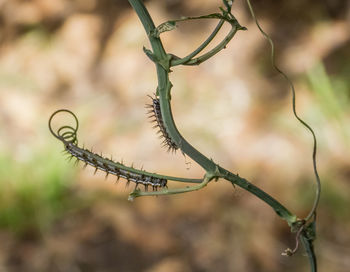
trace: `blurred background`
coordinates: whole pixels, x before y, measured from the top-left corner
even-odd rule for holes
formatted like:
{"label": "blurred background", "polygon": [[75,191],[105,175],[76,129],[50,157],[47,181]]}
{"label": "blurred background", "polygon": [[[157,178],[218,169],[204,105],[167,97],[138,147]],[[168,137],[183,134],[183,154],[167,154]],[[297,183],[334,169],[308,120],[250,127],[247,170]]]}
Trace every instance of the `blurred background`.
{"label": "blurred background", "polygon": [[[280,256],[287,247],[294,247],[294,237],[286,224],[262,201],[223,180],[212,183],[201,191],[166,197],[140,198],[128,203],[127,197],[133,186],[126,188],[122,180],[117,186],[113,177],[104,178],[104,174],[66,160],[62,144],[49,133],[47,123],[50,116],[56,109],[67,108],[76,113],[80,122],[79,143],[120,161],[163,174],[199,178],[204,172],[193,162],[188,166],[190,159],[168,153],[162,148],[147,118],[144,106],[156,89],[155,67],[142,51],[142,46],[150,47],[141,24],[126,0],[0,0],[0,271],[90,272],[129,271],[166,272],[207,271],[308,271],[308,261],[302,249],[291,258]],[[268,45],[251,19],[245,1],[236,0],[232,12],[248,31],[239,31],[227,48],[199,67],[175,67],[171,73],[173,114],[176,124],[186,139],[207,156],[224,167],[246,178],[269,193],[301,218],[311,209],[315,189],[311,158],[312,138],[292,115],[290,91],[285,81],[270,66]],[[263,27],[276,42],[277,63],[294,81],[297,91],[297,111],[314,129],[318,137],[318,165],[324,187],[318,214],[318,237],[315,244],[321,271],[343,272],[350,271],[350,103],[350,6],[348,0],[290,1],[254,0],[252,4]],[[182,16],[201,15],[217,12],[222,3],[218,0],[148,0],[146,4],[156,24]],[[181,23],[177,29],[162,36],[166,50],[179,56],[189,53],[209,35],[215,26],[214,20]],[[69,123],[72,119],[63,113],[57,122]],[[226,26],[216,42],[230,29]],[[169,188],[185,186],[170,182]]]}

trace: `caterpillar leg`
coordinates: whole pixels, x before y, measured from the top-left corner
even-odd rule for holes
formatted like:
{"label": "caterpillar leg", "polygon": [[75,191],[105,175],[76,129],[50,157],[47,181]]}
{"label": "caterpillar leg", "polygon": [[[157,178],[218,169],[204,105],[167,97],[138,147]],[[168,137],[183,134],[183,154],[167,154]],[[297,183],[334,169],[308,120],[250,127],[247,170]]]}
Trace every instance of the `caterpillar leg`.
{"label": "caterpillar leg", "polygon": [[158,191],[146,192],[148,191],[142,191],[139,189],[135,188],[133,192],[130,193],[128,199],[129,201],[133,201],[135,198],[143,196],[156,196],[165,195],[178,194],[195,191],[204,188],[210,181],[210,179],[206,178],[200,183],[200,184],[192,186],[188,186],[184,188],[168,189],[166,188],[162,190]]}

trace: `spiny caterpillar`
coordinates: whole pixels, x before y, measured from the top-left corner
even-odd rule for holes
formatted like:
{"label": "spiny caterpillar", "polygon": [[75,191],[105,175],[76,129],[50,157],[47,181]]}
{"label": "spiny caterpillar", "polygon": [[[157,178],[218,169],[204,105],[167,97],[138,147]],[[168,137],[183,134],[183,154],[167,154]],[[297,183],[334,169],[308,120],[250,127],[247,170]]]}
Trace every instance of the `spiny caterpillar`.
{"label": "spiny caterpillar", "polygon": [[141,173],[137,173],[131,172],[129,167],[127,167],[121,163],[112,161],[111,159],[105,158],[86,149],[81,148],[74,144],[69,142],[64,142],[66,151],[79,160],[85,162],[85,164],[89,164],[97,169],[104,171],[107,175],[110,174],[117,176],[118,180],[122,178],[126,179],[128,183],[131,181],[135,183],[136,187],[140,184],[144,185],[146,189],[150,186],[153,186],[153,189],[157,189],[159,187],[164,187],[168,184],[166,179],[158,178],[151,176],[146,175],[142,170],[133,169],[133,170]]}
{"label": "spiny caterpillar", "polygon": [[[72,156],[85,163],[85,165],[92,165],[96,170],[101,170],[105,172],[107,177],[110,174],[117,176],[118,179],[123,178],[127,180],[127,184],[134,182],[136,187],[140,184],[144,185],[147,191],[148,186],[152,186],[154,191],[155,189],[167,187],[167,179],[160,177],[156,174],[151,174],[145,171],[126,166],[121,163],[112,161],[111,159],[105,158],[86,149],[80,148],[77,144],[77,140],[78,120],[74,113],[65,109],[61,109],[52,114],[49,120],[49,128],[51,133],[64,144],[65,150]],[[56,133],[53,130],[51,124],[53,117],[60,112],[66,112],[72,115],[76,122],[76,127],[68,126],[63,126],[58,129]]]}
{"label": "spiny caterpillar", "polygon": [[162,146],[163,147],[167,147],[169,152],[170,151],[175,152],[179,148],[176,143],[172,140],[170,136],[167,132],[163,121],[161,111],[159,99],[156,95],[155,95],[154,99],[152,96],[148,95],[148,97],[152,100],[152,104],[146,104],[146,108],[150,108],[150,110],[146,113],[148,113],[152,123],[157,123],[152,127],[155,128],[159,128],[159,129],[156,134],[162,134],[159,136],[163,139]]}

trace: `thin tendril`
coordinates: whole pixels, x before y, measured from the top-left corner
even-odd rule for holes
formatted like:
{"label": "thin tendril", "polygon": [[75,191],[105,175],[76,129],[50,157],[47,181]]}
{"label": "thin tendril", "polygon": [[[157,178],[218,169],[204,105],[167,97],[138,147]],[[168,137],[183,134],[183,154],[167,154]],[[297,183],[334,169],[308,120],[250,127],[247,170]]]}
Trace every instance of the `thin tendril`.
{"label": "thin tendril", "polygon": [[[65,109],[61,109],[56,111],[50,116],[48,123],[49,129],[53,136],[60,140],[64,142],[70,142],[76,144],[77,144],[77,132],[79,127],[79,123],[77,118],[75,114],[69,110]],[[75,127],[69,126],[63,126],[59,128],[55,133],[53,129],[52,130],[52,125],[51,125],[53,117],[60,112],[66,112],[70,114],[74,117],[76,123]]]}
{"label": "thin tendril", "polygon": [[268,34],[263,30],[258,21],[255,15],[254,11],[250,2],[250,0],[246,0],[251,14],[256,24],[263,36],[267,39],[270,44],[271,48],[271,61],[274,69],[284,77],[290,86],[292,93],[292,105],[293,113],[297,120],[305,127],[309,130],[312,135],[313,139],[313,151],[312,156],[313,168],[315,177],[316,187],[315,200],[314,198],[313,206],[309,213],[305,218],[306,222],[310,220],[316,213],[316,209],[317,209],[320,198],[321,188],[321,184],[317,168],[316,158],[317,148],[317,141],[316,136],[312,128],[303,120],[298,116],[296,109],[296,94],[295,90],[294,85],[287,75],[276,65],[275,60],[275,53],[274,44],[272,40]]}

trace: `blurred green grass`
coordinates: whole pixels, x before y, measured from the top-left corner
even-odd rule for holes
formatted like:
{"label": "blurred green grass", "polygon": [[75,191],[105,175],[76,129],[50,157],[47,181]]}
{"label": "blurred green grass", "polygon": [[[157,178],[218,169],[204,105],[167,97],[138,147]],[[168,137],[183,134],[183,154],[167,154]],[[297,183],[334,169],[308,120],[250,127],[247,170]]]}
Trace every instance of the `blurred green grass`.
{"label": "blurred green grass", "polygon": [[327,120],[330,120],[327,118],[335,119],[344,124],[347,112],[349,109],[350,96],[347,76],[341,77],[339,76],[335,79],[330,77],[327,73],[325,68],[323,64],[319,62],[308,72],[307,77],[310,84],[310,89],[314,91],[319,103],[320,108],[326,116]]}
{"label": "blurred green grass", "polygon": [[75,196],[71,197],[71,185],[75,175],[75,170],[64,161],[61,151],[48,146],[40,151],[32,151],[33,155],[26,161],[17,161],[12,154],[0,154],[0,227],[9,230],[18,235],[22,235],[28,232],[34,232],[43,231],[50,227],[53,222],[65,214],[70,209],[79,203]]}

